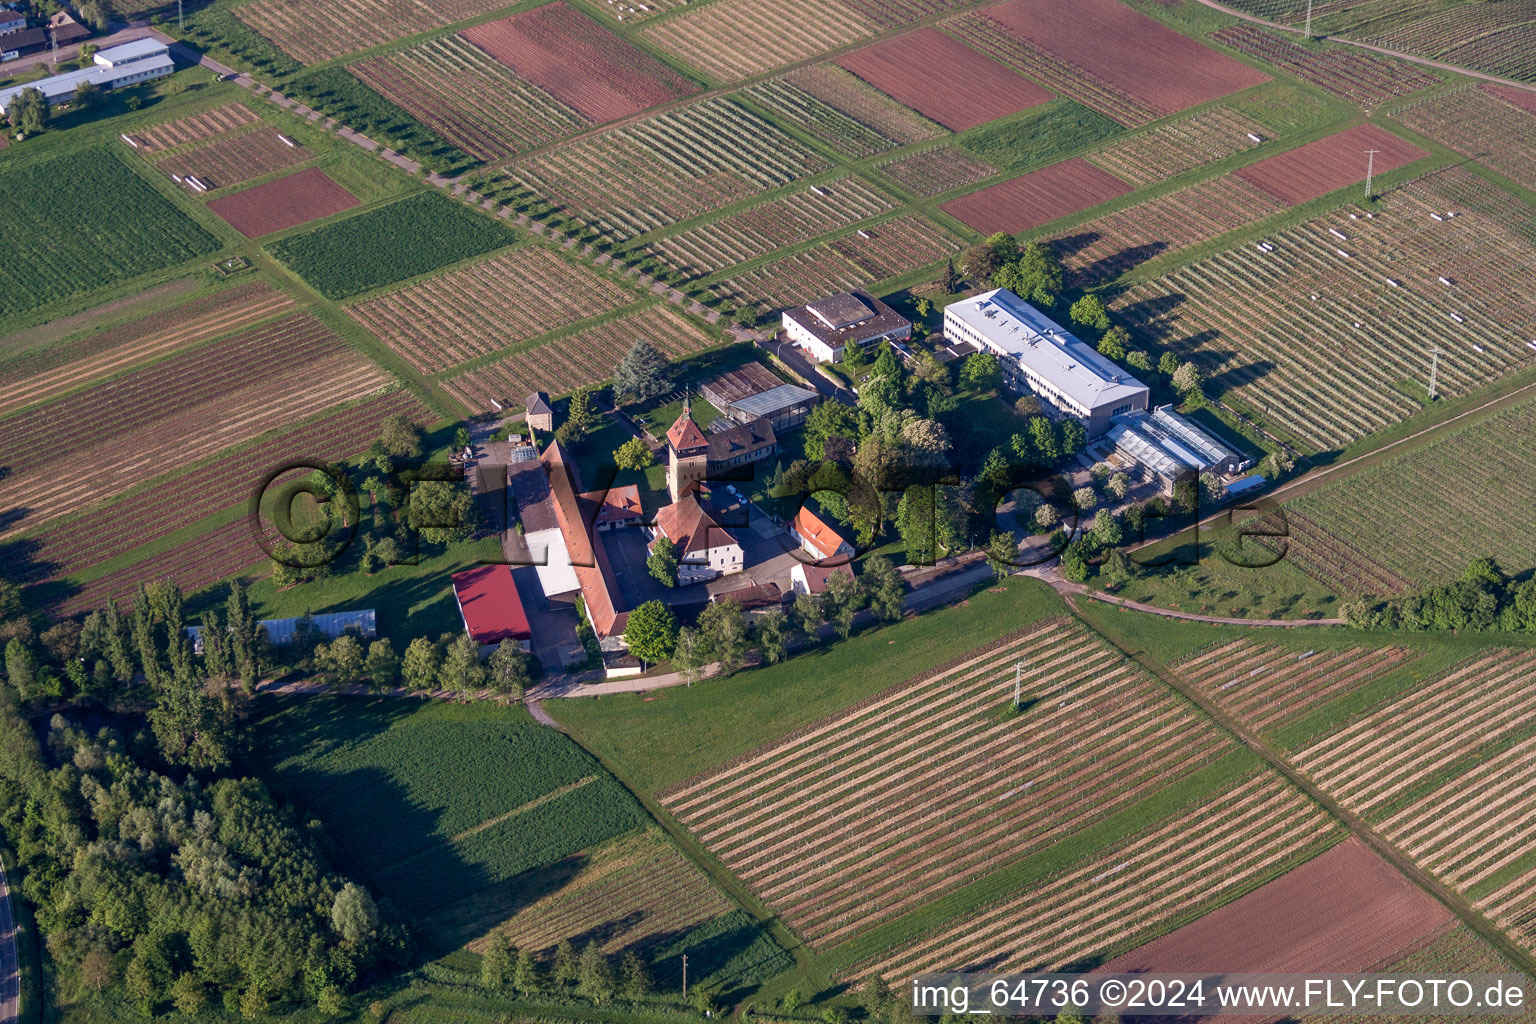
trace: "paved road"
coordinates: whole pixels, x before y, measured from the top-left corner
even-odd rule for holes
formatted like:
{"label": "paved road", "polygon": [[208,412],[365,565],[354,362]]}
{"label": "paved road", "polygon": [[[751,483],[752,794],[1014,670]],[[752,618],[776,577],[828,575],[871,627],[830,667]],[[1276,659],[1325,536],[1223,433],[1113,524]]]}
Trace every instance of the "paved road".
{"label": "paved road", "polygon": [[20,1002],[20,980],[15,921],[13,916],[8,884],[2,863],[0,865],[0,1024],[13,1024],[19,1018]]}
{"label": "paved road", "polygon": [[757,336],[755,340],[757,345],[778,358],[796,374],[805,380],[820,393],[849,405],[857,405],[857,396],[849,389],[836,384],[816,370],[815,366],[800,349],[776,336],[770,337]]}

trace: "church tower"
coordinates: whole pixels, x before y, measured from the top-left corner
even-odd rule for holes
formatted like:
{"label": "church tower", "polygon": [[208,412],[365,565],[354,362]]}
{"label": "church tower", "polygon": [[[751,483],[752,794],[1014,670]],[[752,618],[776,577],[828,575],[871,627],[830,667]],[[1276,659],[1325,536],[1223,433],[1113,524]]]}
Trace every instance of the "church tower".
{"label": "church tower", "polygon": [[670,497],[674,503],[693,490],[707,475],[709,446],[707,438],[691,416],[691,400],[685,398],[684,411],[667,432],[668,450],[668,465],[667,478]]}

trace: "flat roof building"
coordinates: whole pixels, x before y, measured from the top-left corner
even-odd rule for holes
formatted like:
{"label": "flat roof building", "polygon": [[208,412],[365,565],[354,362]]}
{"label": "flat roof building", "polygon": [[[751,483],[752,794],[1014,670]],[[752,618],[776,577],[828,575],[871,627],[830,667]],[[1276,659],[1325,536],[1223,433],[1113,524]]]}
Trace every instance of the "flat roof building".
{"label": "flat roof building", "polygon": [[168,55],[168,44],[151,37],[145,37],[101,49],[94,54],[94,63],[103,67],[111,68]]}
{"label": "flat roof building", "polygon": [[109,91],[172,74],[175,70],[174,63],[168,54],[143,58],[115,66],[96,66],[53,76],[0,90],[0,114],[5,114],[17,95],[28,89],[38,89],[50,105],[65,103],[73,99],[77,87],[84,82],[90,82],[104,90]]}
{"label": "flat roof building", "polygon": [[1137,463],[1151,477],[1159,481],[1164,491],[1170,493],[1179,480],[1209,472],[1221,475],[1231,475],[1248,467],[1252,463],[1167,406],[1163,406],[1149,414],[1143,411],[1116,417],[1104,438],[1121,455]]}
{"label": "flat roof building", "polygon": [[[264,630],[269,642],[275,646],[287,646],[297,639],[301,625],[307,620],[310,628],[327,639],[334,639],[350,632],[361,639],[374,639],[377,635],[376,612],[373,608],[289,618],[260,620],[257,625]],[[186,633],[193,639],[195,653],[204,653],[200,625],[185,626]]]}
{"label": "flat roof building", "polygon": [[700,390],[703,397],[733,421],[745,424],[756,418],[766,419],[775,430],[781,432],[802,426],[809,413],[820,400],[818,392],[785,382],[759,363],[749,362],[701,384]]}
{"label": "flat roof building", "polygon": [[998,356],[1007,383],[1016,390],[1035,394],[1049,407],[1082,423],[1091,439],[1105,434],[1114,417],[1148,409],[1150,391],[1145,385],[1006,288],[998,289],[950,304],[944,313],[944,334],[951,344],[969,342]]}
{"label": "flat roof building", "polygon": [[820,362],[833,362],[841,360],[849,343],[864,347],[885,339],[904,340],[911,338],[911,323],[878,298],[861,291],[842,293],[783,312],[782,325],[788,339]]}

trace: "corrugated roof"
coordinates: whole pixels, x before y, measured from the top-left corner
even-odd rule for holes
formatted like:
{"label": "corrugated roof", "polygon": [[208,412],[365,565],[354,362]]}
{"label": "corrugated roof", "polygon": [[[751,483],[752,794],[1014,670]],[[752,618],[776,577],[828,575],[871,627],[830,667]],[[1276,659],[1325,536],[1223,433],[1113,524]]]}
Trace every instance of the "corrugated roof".
{"label": "corrugated roof", "polygon": [[754,417],[765,417],[808,401],[816,401],[817,393],[808,389],[791,384],[784,384],[732,403],[732,407]]}
{"label": "corrugated roof", "polygon": [[155,56],[168,53],[168,44],[151,37],[146,37],[101,49],[94,56],[95,64],[109,66],[138,61]]}
{"label": "corrugated roof", "polygon": [[114,88],[122,79],[132,76],[174,71],[174,61],[167,55],[147,59],[116,67],[92,67],[49,77],[0,90],[0,110],[4,110],[21,91],[28,89],[38,89],[50,103],[62,102],[71,97],[79,83],[89,81],[104,89]]}
{"label": "corrugated roof", "polygon": [[496,644],[505,640],[526,641],[531,639],[531,629],[509,565],[484,565],[452,575],[452,585],[465,626],[471,638],[481,645]]}

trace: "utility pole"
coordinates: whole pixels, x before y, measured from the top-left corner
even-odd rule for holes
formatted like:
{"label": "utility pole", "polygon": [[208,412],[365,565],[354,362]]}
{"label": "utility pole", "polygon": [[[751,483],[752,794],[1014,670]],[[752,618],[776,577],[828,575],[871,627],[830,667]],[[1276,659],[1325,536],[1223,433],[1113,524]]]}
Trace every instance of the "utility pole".
{"label": "utility pole", "polygon": [[1374,167],[1374,155],[1381,151],[1373,149],[1365,151],[1368,156],[1368,165],[1365,192],[1365,196],[1367,203],[1372,200],[1373,169]]}
{"label": "utility pole", "polygon": [[178,0],[178,31],[184,31],[183,8],[183,0]]}
{"label": "utility pole", "polygon": [[52,45],[52,63],[58,64],[58,54],[57,29],[50,29],[50,37]]}
{"label": "utility pole", "polygon": [[1437,345],[1431,348],[1430,352],[1432,359],[1431,371],[1428,388],[1428,396],[1431,401],[1437,400],[1437,386],[1438,364],[1439,358],[1443,350]]}
{"label": "utility pole", "polygon": [[686,1001],[687,993],[687,974],[688,958],[687,954],[682,954],[682,996]]}
{"label": "utility pole", "polygon": [[1305,36],[1310,39],[1312,36],[1312,24],[1313,0],[1308,0],[1305,30]]}

